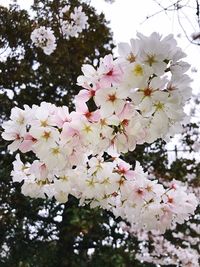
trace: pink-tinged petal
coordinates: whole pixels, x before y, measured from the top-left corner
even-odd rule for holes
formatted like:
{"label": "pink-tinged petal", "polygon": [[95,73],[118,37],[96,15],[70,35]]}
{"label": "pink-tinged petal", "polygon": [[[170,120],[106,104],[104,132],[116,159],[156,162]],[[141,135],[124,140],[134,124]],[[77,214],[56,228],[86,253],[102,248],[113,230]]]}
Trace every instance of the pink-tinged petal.
{"label": "pink-tinged petal", "polygon": [[47,109],[45,109],[41,107],[37,109],[35,113],[36,118],[42,121],[48,120],[47,119],[49,114],[49,110]]}
{"label": "pink-tinged petal", "polygon": [[93,66],[92,66],[88,64],[84,64],[81,69],[83,73],[86,77],[88,77],[92,76],[96,74],[96,71]]}
{"label": "pink-tinged petal", "polygon": [[45,164],[46,163],[43,163],[39,161],[34,161],[30,168],[30,172],[34,174],[37,178],[43,179],[47,177],[48,175],[48,170]]}
{"label": "pink-tinged petal", "polygon": [[45,164],[41,164],[41,166],[39,168],[41,174],[42,175],[40,176],[45,178],[46,177],[48,173],[47,168]]}
{"label": "pink-tinged petal", "polygon": [[50,116],[49,122],[50,120],[50,125],[57,126],[58,128],[62,128],[62,127],[65,122],[69,122],[71,121],[71,117],[70,116],[68,107],[62,106],[64,107],[58,107],[54,115],[53,114],[51,118]]}
{"label": "pink-tinged petal", "polygon": [[32,145],[36,143],[31,140],[26,140],[24,141],[20,144],[19,149],[22,153],[24,153],[28,152],[32,150]]}
{"label": "pink-tinged petal", "polygon": [[117,102],[116,100],[115,108],[114,106],[115,112],[116,114],[120,114],[124,108],[125,103],[126,102],[122,100],[118,100]]}
{"label": "pink-tinged petal", "polygon": [[74,136],[78,136],[80,135],[79,131],[71,127],[69,123],[65,123],[63,127],[63,129],[61,133],[61,139],[69,138],[70,137]]}
{"label": "pink-tinged petal", "polygon": [[14,132],[3,132],[2,134],[2,138],[7,141],[10,141],[20,139],[19,133],[12,131]]}
{"label": "pink-tinged petal", "polygon": [[8,149],[13,152],[17,150],[19,147],[21,143],[21,140],[16,140],[13,142],[9,145],[8,144]]}
{"label": "pink-tinged petal", "polygon": [[90,91],[91,90],[87,90],[83,89],[83,91],[82,89],[76,97],[75,96],[75,101],[79,103],[79,102],[83,101],[81,102],[86,102],[91,98],[92,94]]}
{"label": "pink-tinged petal", "polygon": [[86,103],[82,101],[76,101],[75,104],[76,108],[76,112],[83,114],[87,113],[88,112],[88,108]]}
{"label": "pink-tinged petal", "polygon": [[134,178],[134,171],[132,170],[128,170],[125,174],[125,176],[126,178],[131,180],[132,179]]}
{"label": "pink-tinged petal", "polygon": [[82,89],[76,97],[75,95],[75,103],[76,111],[80,112],[81,113],[86,111],[87,110],[87,106],[86,103],[89,99],[95,95],[95,91],[83,90]]}
{"label": "pink-tinged petal", "polygon": [[134,113],[135,113],[133,105],[130,103],[126,103],[124,106],[124,107],[121,113],[119,114],[118,115],[121,120],[128,119],[132,117],[133,117]]}
{"label": "pink-tinged petal", "polygon": [[110,104],[109,102],[105,102],[102,106],[101,110],[100,108],[100,113],[103,118],[109,117],[109,116],[113,115],[113,114],[115,110],[115,109],[114,105]]}
{"label": "pink-tinged petal", "polygon": [[110,55],[106,55],[103,60],[103,64],[107,66],[108,67],[113,66],[113,62],[114,64],[113,59],[113,58],[112,54],[108,54]]}
{"label": "pink-tinged petal", "polygon": [[100,112],[101,111],[97,110],[93,112],[92,111],[91,121],[96,122],[100,120],[101,116],[100,117]]}
{"label": "pink-tinged petal", "polygon": [[93,111],[95,112],[90,112],[88,109],[87,111],[82,114],[87,118],[87,120],[91,122],[95,122],[99,121],[101,117],[100,114],[99,110]]}
{"label": "pink-tinged petal", "polygon": [[22,153],[25,153],[32,150],[32,145],[34,145],[35,144],[37,140],[32,136],[30,134],[26,134],[24,137],[24,139],[22,143],[20,144],[19,149]]}

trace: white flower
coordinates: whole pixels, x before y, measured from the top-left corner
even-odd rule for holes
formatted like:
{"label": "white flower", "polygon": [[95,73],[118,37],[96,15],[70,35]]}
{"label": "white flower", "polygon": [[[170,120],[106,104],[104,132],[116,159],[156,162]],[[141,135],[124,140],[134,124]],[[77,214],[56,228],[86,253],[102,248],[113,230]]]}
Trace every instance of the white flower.
{"label": "white flower", "polygon": [[25,194],[23,195],[28,196],[34,198],[46,198],[45,193],[45,187],[42,185],[34,182],[30,182],[28,181],[26,182],[22,185],[21,190],[22,194]]}
{"label": "white flower", "polygon": [[118,51],[120,58],[121,58],[131,63],[137,61],[137,58],[139,54],[140,48],[139,40],[131,39],[130,41],[130,45],[127,43],[119,43],[118,46]]}
{"label": "white flower", "polygon": [[73,19],[75,24],[77,27],[77,32],[81,33],[83,29],[85,29],[88,24],[87,21],[88,21],[88,17],[86,16],[85,12],[82,11],[82,7],[80,6],[74,8],[74,12],[70,14],[71,19]]}
{"label": "white flower", "polygon": [[22,181],[27,179],[30,174],[29,170],[30,166],[30,164],[25,164],[21,161],[20,156],[18,153],[15,158],[15,161],[13,163],[13,169],[11,173],[12,178],[13,182],[22,182]]}
{"label": "white flower", "polygon": [[37,127],[33,126],[35,127],[31,127],[30,131],[29,131],[31,135],[35,140],[35,141],[32,147],[33,151],[37,154],[43,153],[47,152],[50,147],[54,147],[59,141],[59,131],[56,129],[52,127]]}
{"label": "white flower", "polygon": [[55,144],[53,145],[43,149],[38,149],[38,146],[37,149],[37,156],[45,163],[49,170],[62,170],[65,166],[67,163],[67,159],[65,155],[64,149],[63,149],[59,146]]}
{"label": "white flower", "polygon": [[154,32],[148,37],[145,36],[140,33],[136,33],[139,38],[140,42],[140,53],[139,60],[145,64],[146,64],[152,68],[154,73],[158,75],[162,75],[167,67],[167,63],[165,61],[167,58],[168,53],[170,49],[169,43],[161,41],[161,37],[158,33]]}
{"label": "white flower", "polygon": [[70,178],[68,175],[68,174],[60,177],[54,181],[54,187],[55,193],[54,195],[57,201],[61,203],[63,203],[67,202],[68,198],[68,195],[72,193],[72,184],[70,180]]}
{"label": "white flower", "polygon": [[61,18],[63,18],[64,14],[68,12],[69,12],[70,9],[70,5],[65,5],[59,12],[60,19]]}
{"label": "white flower", "polygon": [[79,86],[81,86],[85,87],[85,84],[87,89],[87,85],[91,84],[95,84],[99,81],[100,77],[99,73],[96,71],[94,67],[88,64],[83,64],[82,68],[81,69],[84,75],[82,75],[77,78],[77,82]]}
{"label": "white flower", "polygon": [[32,112],[30,108],[26,105],[25,105],[23,110],[16,107],[12,109],[10,119],[11,117],[11,120],[3,122],[2,127],[5,130],[2,134],[3,139],[4,139],[8,141],[14,141],[8,147],[9,150],[12,151],[19,149],[27,132],[27,128],[28,122],[32,121]]}
{"label": "white flower", "polygon": [[126,70],[124,70],[125,73],[123,81],[123,86],[126,86],[124,87],[130,89],[135,88],[140,88],[143,84],[148,82],[149,78],[153,73],[151,68],[149,66],[137,61],[126,66]]}
{"label": "white flower", "polygon": [[181,75],[173,75],[171,80],[169,81],[167,85],[167,89],[170,94],[175,94],[181,96],[182,99],[181,100],[184,105],[186,100],[187,101],[191,96],[192,92],[192,88],[190,86],[190,82],[191,84],[192,80],[187,74],[183,74]]}
{"label": "white flower", "polygon": [[154,103],[158,101],[158,98],[160,101],[164,97],[166,100],[166,92],[163,90],[165,87],[167,80],[165,77],[162,79],[155,77],[157,78],[154,78],[148,83],[145,81],[141,86],[139,90],[137,90],[131,94],[131,99],[132,97],[133,102],[142,113],[143,117],[148,117],[152,115],[152,114],[155,110]]}
{"label": "white flower", "polygon": [[61,9],[59,13],[60,17],[60,26],[61,32],[64,38],[68,39],[71,37],[78,37],[78,36],[88,25],[87,20],[88,22],[88,16],[82,10],[82,6],[76,7],[75,7],[73,12],[70,13],[70,7],[71,6],[67,5],[65,7]]}
{"label": "white flower", "polygon": [[55,50],[57,45],[56,43],[56,39],[54,35],[54,33],[51,28],[47,27],[47,28],[43,26],[39,26],[41,27],[35,29],[31,34],[31,39],[33,43],[36,47],[38,47],[42,48],[45,54],[50,55]]}
{"label": "white flower", "polygon": [[98,90],[94,98],[94,100],[97,106],[100,107],[100,112],[103,118],[104,117],[108,117],[114,114],[114,113],[117,114],[121,113],[124,107],[125,103],[126,103],[124,99],[126,99],[127,95],[128,94],[121,89],[117,87],[111,87],[109,88],[104,88],[100,90]]}

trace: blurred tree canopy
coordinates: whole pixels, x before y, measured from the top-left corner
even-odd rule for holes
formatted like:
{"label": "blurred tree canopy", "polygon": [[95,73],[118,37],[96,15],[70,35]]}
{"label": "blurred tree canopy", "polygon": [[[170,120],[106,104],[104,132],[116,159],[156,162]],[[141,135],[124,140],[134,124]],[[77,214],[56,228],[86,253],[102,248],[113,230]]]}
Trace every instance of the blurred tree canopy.
{"label": "blurred tree canopy", "polygon": [[[97,209],[91,210],[87,207],[78,207],[78,203],[72,196],[66,204],[59,204],[53,200],[31,199],[23,196],[20,192],[20,186],[13,183],[10,177],[14,155],[7,153],[5,141],[1,140],[0,165],[0,266],[5,267],[104,267],[155,266],[150,264],[141,263],[135,259],[135,254],[139,249],[139,243],[137,238],[121,231],[118,223],[120,219],[114,219],[111,213]],[[74,7],[82,4],[84,11],[89,18],[89,28],[81,33],[78,38],[63,39],[58,28],[57,14],[59,8],[65,6],[66,1],[52,0],[35,0],[30,12],[21,9],[15,3],[8,9],[0,5],[0,102],[0,122],[9,118],[11,108],[15,106],[21,107],[25,104],[32,105],[45,101],[61,105],[67,105],[73,110],[73,96],[78,93],[79,88],[76,84],[77,77],[81,72],[81,64],[86,63],[95,64],[96,60],[111,52],[114,47],[110,30],[103,14],[97,15],[94,8],[77,0],[67,1]],[[147,171],[151,166],[157,178],[164,178],[169,181],[174,178],[184,181],[190,165],[190,170],[198,178],[200,174],[200,168],[195,159],[191,160],[177,157],[169,168],[168,155],[164,142],[159,140],[152,145],[140,146],[133,152],[124,156],[132,165],[138,159]],[[49,26],[53,29],[58,40],[56,49],[52,55],[46,56],[40,48],[33,47],[30,38],[30,34],[37,25],[44,26]],[[184,136],[184,144],[189,150],[192,145],[192,132],[196,126],[192,125]],[[199,187],[199,179],[193,179],[192,183]],[[169,239],[173,239],[169,230],[166,234]],[[182,225],[182,231],[187,230]]]}

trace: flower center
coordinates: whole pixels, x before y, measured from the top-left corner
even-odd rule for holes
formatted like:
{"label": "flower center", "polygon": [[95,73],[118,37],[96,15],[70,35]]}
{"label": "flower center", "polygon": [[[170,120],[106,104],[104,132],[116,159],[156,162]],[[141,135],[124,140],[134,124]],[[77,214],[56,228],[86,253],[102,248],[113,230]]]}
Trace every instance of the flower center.
{"label": "flower center", "polygon": [[122,126],[126,127],[127,126],[129,125],[129,120],[128,119],[124,119],[122,122]]}
{"label": "flower center", "polygon": [[149,64],[151,66],[155,63],[157,62],[155,58],[155,55],[147,55],[147,60],[145,62]]}
{"label": "flower center", "polygon": [[153,91],[152,89],[148,87],[149,88],[145,88],[143,92],[144,92],[144,96],[151,96],[151,95]]}
{"label": "flower center", "polygon": [[143,195],[143,189],[139,188],[138,187],[137,194],[139,195]]}
{"label": "flower center", "polygon": [[115,102],[117,98],[115,93],[113,94],[108,95],[108,101],[113,102]]}
{"label": "flower center", "polygon": [[58,155],[60,153],[60,149],[58,148],[52,148],[52,154],[54,155]]}
{"label": "flower center", "polygon": [[172,197],[168,197],[168,203],[173,203],[173,198]]}
{"label": "flower center", "polygon": [[132,52],[128,55],[127,60],[131,63],[132,63],[136,61],[136,58]]}
{"label": "flower center", "polygon": [[48,126],[47,120],[43,120],[45,121],[40,121],[41,127],[45,127]]}
{"label": "flower center", "polygon": [[133,72],[135,76],[143,76],[144,73],[143,70],[142,66],[139,64],[138,64],[134,67]]}
{"label": "flower center", "polygon": [[153,105],[156,107],[156,110],[163,110],[164,106],[164,103],[159,102]]}
{"label": "flower center", "polygon": [[44,131],[43,135],[42,136],[45,140],[46,138],[46,141],[50,138],[51,134],[51,132]]}
{"label": "flower center", "polygon": [[88,111],[89,112],[87,112],[84,114],[87,119],[91,118],[92,113]]}
{"label": "flower center", "polygon": [[112,69],[107,73],[105,74],[108,76],[112,76],[113,74],[113,69]]}

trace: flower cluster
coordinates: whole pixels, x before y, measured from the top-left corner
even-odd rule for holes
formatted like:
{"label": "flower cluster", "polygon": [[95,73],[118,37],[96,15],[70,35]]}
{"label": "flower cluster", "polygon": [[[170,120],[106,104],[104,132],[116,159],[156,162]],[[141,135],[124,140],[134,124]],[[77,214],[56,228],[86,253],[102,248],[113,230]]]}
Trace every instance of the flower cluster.
{"label": "flower cluster", "polygon": [[[191,219],[187,221],[181,229],[175,222],[170,229],[171,231],[164,235],[158,230],[147,231],[144,229],[136,229],[134,225],[131,225],[121,221],[119,224],[119,230],[117,231],[130,234],[128,235],[138,239],[138,247],[136,257],[140,262],[146,262],[161,266],[167,266],[169,265],[185,267],[192,267],[190,266],[198,267],[200,258],[199,256],[200,242],[200,227],[199,223],[200,219],[199,213],[189,218]],[[193,192],[197,198],[199,204],[200,196],[200,188],[192,185],[175,180],[167,182],[163,178],[162,184],[169,188],[174,188],[178,186],[187,188],[188,192]],[[170,237],[170,240],[167,239]]]}
{"label": "flower cluster", "polygon": [[141,252],[136,254],[136,258],[141,261],[144,261],[149,263],[158,264],[161,266],[172,265],[177,266],[188,267],[192,266],[193,267],[198,267],[199,265],[199,256],[198,251],[191,247],[189,243],[187,242],[187,246],[186,247],[176,246],[171,242],[164,238],[164,236],[156,234],[149,234],[151,235],[146,238],[151,238],[152,242],[152,247],[151,251],[147,246],[141,246]]}
{"label": "flower cluster", "polygon": [[36,47],[39,47],[43,49],[43,51],[46,55],[50,55],[56,48],[56,39],[54,35],[54,33],[51,28],[42,26],[41,27],[34,29],[32,33],[31,34],[31,39],[33,43]]}
{"label": "flower cluster", "polygon": [[60,21],[60,26],[61,32],[64,38],[68,39],[70,37],[77,37],[88,25],[87,20],[88,22],[88,18],[85,13],[85,12],[82,11],[82,6],[76,7],[74,8],[73,12],[70,12],[70,5],[67,5],[61,9],[59,13]]}
{"label": "flower cluster", "polygon": [[3,123],[4,132],[2,136],[5,140],[12,141],[8,148],[12,151],[19,149],[23,154],[31,150],[38,158],[31,163],[23,164],[18,153],[12,174],[14,182],[23,182],[22,193],[34,197],[53,197],[61,202],[67,202],[69,193],[79,199],[81,205],[88,204],[92,207],[99,207],[112,211],[116,217],[121,216],[137,228],[158,229],[163,232],[174,223],[183,223],[194,211],[197,205],[197,201],[194,194],[187,192],[185,188],[175,184],[168,188],[149,178],[137,161],[134,168],[120,158],[120,154],[134,150],[137,144],[152,142],[158,138],[166,138],[179,130],[184,115],[183,106],[190,94],[189,79],[185,72],[189,65],[179,60],[185,55],[176,45],[175,41],[171,35],[162,40],[158,34],[154,33],[148,38],[140,34],[138,39],[131,41],[131,47],[127,44],[120,44],[120,56],[115,61],[110,54],[101,59],[97,69],[89,65],[84,65],[82,69],[84,75],[78,77],[78,82],[83,88],[75,98],[75,111],[70,112],[66,106],[60,107],[44,102],[39,106],[34,105],[30,107],[24,105],[24,109],[13,108],[11,114],[11,120]]}
{"label": "flower cluster", "polygon": [[120,139],[124,148],[132,149],[129,144],[130,139],[132,139],[129,131],[133,124],[137,129],[134,133],[136,143],[152,142],[159,138],[167,139],[180,131],[181,127],[181,122],[186,116],[183,110],[184,103],[191,96],[191,89],[189,85],[191,80],[186,73],[190,65],[180,59],[186,55],[176,46],[176,42],[171,35],[163,39],[158,33],[153,33],[150,37],[146,37],[138,33],[138,39],[131,40],[131,45],[124,43],[119,44],[119,57],[115,60],[109,55],[102,59],[98,68],[96,69],[89,65],[84,65],[82,69],[84,75],[78,78],[78,84],[86,89],[80,91],[78,97],[81,101],[87,101],[92,97],[96,105],[99,109],[101,117],[108,119],[113,114],[121,122],[116,126],[121,129],[116,134],[115,138],[117,141],[120,134]]}
{"label": "flower cluster", "polygon": [[199,255],[198,251],[199,237],[193,237],[187,234],[183,234],[182,232],[172,232],[173,237],[178,240],[178,245],[176,245],[167,239],[161,234],[157,231],[153,231],[149,232],[144,230],[136,230],[127,225],[121,221],[120,226],[122,230],[131,234],[132,236],[137,237],[139,244],[139,248],[136,254],[137,259],[142,262],[150,263],[161,266],[167,266],[169,265],[187,267],[199,267]]}
{"label": "flower cluster", "polygon": [[[70,13],[70,5],[66,5],[66,6],[59,10],[59,16],[58,20],[59,20],[60,29],[61,33],[66,40],[70,37],[78,37],[78,36],[88,25],[87,20],[88,22],[88,18],[85,13],[85,12],[82,11],[82,6],[76,7],[74,8],[73,12]],[[56,43],[56,38],[52,29],[49,27],[40,26],[39,28],[34,29],[32,33],[31,34],[31,39],[34,45],[43,49],[43,50],[46,55],[51,55],[49,54],[53,53],[56,48],[57,44]]]}

